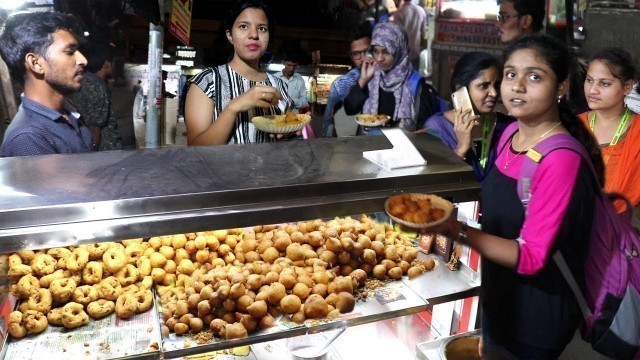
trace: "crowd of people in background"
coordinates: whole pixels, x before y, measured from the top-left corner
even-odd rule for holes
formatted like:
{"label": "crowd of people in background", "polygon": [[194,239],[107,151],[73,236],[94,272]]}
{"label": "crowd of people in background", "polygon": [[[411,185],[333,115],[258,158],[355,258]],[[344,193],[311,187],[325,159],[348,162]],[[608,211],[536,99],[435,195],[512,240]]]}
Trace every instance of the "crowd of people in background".
{"label": "crowd of people in background", "polygon": [[[472,104],[470,110],[448,109],[434,87],[416,71],[416,61],[423,44],[427,16],[412,0],[396,1],[397,11],[391,14],[368,0],[365,14],[376,13],[374,22],[367,17],[349,36],[349,56],[355,67],[332,83],[322,122],[322,136],[336,137],[336,112],[342,110],[347,114],[388,114],[389,120],[382,128],[397,127],[410,132],[425,132],[438,137],[453,153],[472,166],[481,185],[482,230],[474,229],[452,217],[435,230],[467,243],[482,255],[482,352],[490,357],[556,359],[572,338],[581,317],[577,303],[551,259],[552,250],[560,250],[568,260],[575,277],[581,282],[589,234],[595,197],[601,188],[626,195],[635,209],[634,224],[639,226],[640,184],[640,116],[627,107],[625,99],[634,89],[636,69],[630,53],[615,47],[600,50],[590,57],[585,75],[576,71],[575,60],[566,44],[556,38],[540,34],[545,13],[544,0],[500,0],[497,27],[500,40],[507,46],[501,59],[480,51],[461,55],[453,69],[450,86],[452,92],[465,88]],[[16,13],[5,22],[0,37],[0,54],[14,79],[24,87],[19,110],[6,131],[0,151],[2,157],[73,153],[120,149],[122,145],[110,99],[108,84],[113,68],[113,47],[107,43],[82,44],[74,33],[74,16],[56,12]],[[184,115],[189,146],[263,143],[291,138],[260,132],[251,121],[252,117],[303,111],[309,105],[304,81],[296,71],[301,60],[298,54],[283,54],[283,71],[271,76],[260,64],[277,29],[271,9],[259,0],[244,0],[231,10],[224,26],[226,38],[233,48],[233,55],[226,64],[206,68],[188,81],[185,97]],[[530,150],[547,139],[567,134],[590,154],[589,160],[566,148],[546,155],[530,185],[530,199],[525,210],[516,188],[521,167]],[[380,127],[361,126],[357,135],[380,134]],[[134,96],[143,96],[139,81]],[[580,94],[586,103],[573,101]],[[618,211],[625,211],[624,204],[616,204]],[[588,105],[588,111],[576,110]]]}

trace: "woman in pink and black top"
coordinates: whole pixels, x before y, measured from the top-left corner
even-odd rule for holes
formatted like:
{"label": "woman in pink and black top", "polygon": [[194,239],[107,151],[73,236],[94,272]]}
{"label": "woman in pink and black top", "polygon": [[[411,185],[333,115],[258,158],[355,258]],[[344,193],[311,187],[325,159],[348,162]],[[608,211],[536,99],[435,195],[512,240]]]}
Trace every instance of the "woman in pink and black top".
{"label": "woman in pink and black top", "polygon": [[584,286],[583,268],[586,257],[594,200],[598,187],[589,163],[572,150],[560,149],[551,152],[541,161],[531,182],[530,197],[526,211],[518,195],[516,186],[520,170],[527,151],[541,141],[566,132],[587,148],[601,184],[603,167],[598,145],[566,104],[565,95],[567,91],[571,56],[566,46],[557,39],[542,35],[533,35],[516,41],[506,49],[501,93],[505,106],[518,121],[507,128],[500,139],[495,165],[484,180],[482,192],[483,215],[482,220],[483,231],[469,228],[453,219],[437,230],[466,242],[480,252],[483,257],[482,280],[482,320],[483,350],[487,358],[525,359],[556,359],[572,338],[581,317],[575,298],[553,261],[552,256],[557,249],[562,252],[580,286]]}

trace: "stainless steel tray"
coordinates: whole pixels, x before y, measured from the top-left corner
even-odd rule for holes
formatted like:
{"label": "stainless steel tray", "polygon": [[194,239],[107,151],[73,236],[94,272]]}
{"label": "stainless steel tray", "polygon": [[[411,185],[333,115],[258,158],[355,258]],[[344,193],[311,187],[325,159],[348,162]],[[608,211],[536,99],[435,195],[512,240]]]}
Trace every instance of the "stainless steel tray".
{"label": "stainless steel tray", "polygon": [[481,335],[481,329],[477,329],[472,331],[447,337],[443,337],[438,339],[417,344],[416,349],[416,358],[420,360],[445,360],[441,355],[441,348],[443,344],[452,339],[459,337],[467,336],[472,335]]}
{"label": "stainless steel tray", "polygon": [[481,282],[480,273],[476,272],[463,263],[460,263],[460,269],[456,271],[449,270],[442,259],[433,254],[425,255],[421,253],[418,258],[432,257],[436,259],[437,265],[432,271],[423,273],[423,274],[413,279],[403,278],[403,282],[423,299],[425,299],[430,305],[434,305],[465,298],[479,295]]}
{"label": "stainless steel tray", "polygon": [[[278,319],[277,325],[269,329],[259,331],[244,339],[228,340],[213,339],[210,343],[200,345],[196,344],[194,340],[187,336],[178,336],[171,334],[169,339],[163,339],[164,358],[176,358],[194,354],[198,354],[245,345],[319,332],[338,328],[358,325],[416,313],[427,309],[428,303],[415,293],[402,281],[393,281],[373,291],[373,296],[364,301],[358,301],[355,308],[352,312],[344,314],[333,320],[308,320],[302,325],[289,322],[286,317]],[[188,341],[187,347],[184,342]]]}

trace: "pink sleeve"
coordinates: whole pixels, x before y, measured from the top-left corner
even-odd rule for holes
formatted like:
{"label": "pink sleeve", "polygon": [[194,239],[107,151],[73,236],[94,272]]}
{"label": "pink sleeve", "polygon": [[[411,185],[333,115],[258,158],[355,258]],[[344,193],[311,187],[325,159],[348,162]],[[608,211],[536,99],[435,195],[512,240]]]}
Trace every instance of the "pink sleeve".
{"label": "pink sleeve", "polygon": [[520,237],[520,250],[517,270],[519,274],[531,275],[537,273],[545,264],[557,233],[560,228],[573,193],[574,186],[581,162],[581,156],[570,150],[560,149],[550,153],[539,165],[531,182],[531,198],[528,204],[527,213]]}

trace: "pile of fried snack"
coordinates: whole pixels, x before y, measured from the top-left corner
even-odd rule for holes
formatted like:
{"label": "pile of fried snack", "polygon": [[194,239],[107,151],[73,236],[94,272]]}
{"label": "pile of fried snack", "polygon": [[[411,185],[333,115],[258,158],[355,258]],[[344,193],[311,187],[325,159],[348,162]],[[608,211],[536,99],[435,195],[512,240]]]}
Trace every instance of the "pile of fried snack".
{"label": "pile of fried snack", "polygon": [[409,238],[363,215],[359,220],[339,217],[326,222],[320,220],[240,229],[221,230],[153,237],[147,240],[135,239],[38,251],[21,251],[9,257],[9,275],[12,293],[22,300],[17,311],[9,315],[9,332],[15,339],[44,331],[48,325],[76,328],[87,324],[90,318],[98,319],[115,312],[122,319],[151,309],[153,303],[152,286],[156,288],[162,309],[162,335],[196,333],[207,329],[223,339],[243,338],[253,331],[273,326],[277,317],[285,313],[295,322],[301,323],[308,319],[332,318],[353,310],[356,301],[354,291],[365,284],[368,278],[384,279],[399,279],[405,274],[412,278],[434,267],[434,260],[417,261],[418,250],[413,247]]}

